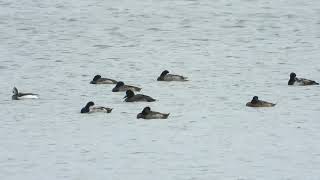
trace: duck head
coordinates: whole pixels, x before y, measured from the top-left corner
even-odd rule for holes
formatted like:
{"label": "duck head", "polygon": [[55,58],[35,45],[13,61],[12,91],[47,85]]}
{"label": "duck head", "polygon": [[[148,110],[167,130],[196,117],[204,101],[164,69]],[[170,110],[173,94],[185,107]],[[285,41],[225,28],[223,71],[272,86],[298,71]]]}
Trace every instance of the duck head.
{"label": "duck head", "polygon": [[163,78],[170,72],[168,70],[164,70],[160,75],[157,80],[163,80]]}
{"label": "duck head", "polygon": [[151,110],[151,108],[149,107],[145,107],[141,113],[144,115],[147,115]]}
{"label": "duck head", "polygon": [[254,96],[251,102],[253,104],[254,104],[258,103],[259,99],[258,101],[258,96]]}
{"label": "duck head", "polygon": [[149,107],[145,107],[142,112],[137,115],[138,120],[140,118],[142,118],[148,114],[151,110],[151,108]]}
{"label": "duck head", "polygon": [[89,83],[91,84],[96,84],[96,81],[100,79],[102,77],[100,75],[95,75],[97,76],[94,76],[93,80]]}
{"label": "duck head", "polygon": [[87,103],[86,106],[87,107],[89,108],[90,107],[95,105],[94,102],[91,101]]}
{"label": "duck head", "polygon": [[94,106],[94,102],[91,101],[87,103],[85,107],[82,108],[80,112],[83,113],[89,113],[90,111],[90,107],[93,106]]}
{"label": "duck head", "polygon": [[93,81],[96,81],[101,78],[101,75],[96,75],[95,77],[94,75]]}
{"label": "duck head", "polygon": [[119,82],[118,81],[116,85],[112,90],[112,92],[118,92],[120,87],[123,86],[124,86],[124,82],[120,81]]}
{"label": "duck head", "polygon": [[124,96],[124,100],[126,98],[130,98],[134,96],[135,95],[133,91],[131,90],[127,90],[126,92],[126,96]]}
{"label": "duck head", "polygon": [[294,79],[296,76],[296,75],[293,71],[290,75],[290,79]]}
{"label": "duck head", "polygon": [[164,70],[161,74],[160,76],[164,76],[168,74],[170,72],[168,70]]}
{"label": "duck head", "polygon": [[18,90],[15,86],[12,91],[14,95],[18,95]]}

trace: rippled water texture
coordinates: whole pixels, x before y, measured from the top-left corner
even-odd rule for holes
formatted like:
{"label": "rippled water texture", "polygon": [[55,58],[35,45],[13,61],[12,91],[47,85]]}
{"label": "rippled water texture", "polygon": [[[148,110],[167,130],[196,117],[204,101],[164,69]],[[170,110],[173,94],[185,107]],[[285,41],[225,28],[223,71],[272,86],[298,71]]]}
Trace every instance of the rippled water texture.
{"label": "rippled water texture", "polygon": [[[0,102],[1,106],[0,135],[0,179],[7,180],[35,179],[70,180],[106,179],[121,180],[159,180],[224,179],[255,180],[259,179],[316,180],[320,178],[320,123],[319,86],[299,87],[287,87],[290,72],[296,72],[298,76],[320,81],[320,0],[305,1],[301,0],[232,0],[177,0],[147,1],[121,0],[117,1],[105,0],[41,0],[0,1]],[[125,103],[122,98],[125,93],[111,93],[112,85],[92,85],[88,84],[95,74],[123,81],[143,88],[142,92],[159,100],[152,103]],[[147,105],[156,111],[171,113],[169,119],[148,121],[136,119],[136,115]],[[78,112],[90,99],[97,104],[115,108],[111,114],[98,114],[83,115]],[[164,69],[189,77],[190,81],[173,83],[157,82],[156,78]],[[278,103],[274,108],[255,109],[244,106],[255,94],[261,99]],[[37,100],[11,101],[13,85],[23,92],[39,93],[41,98]]]}

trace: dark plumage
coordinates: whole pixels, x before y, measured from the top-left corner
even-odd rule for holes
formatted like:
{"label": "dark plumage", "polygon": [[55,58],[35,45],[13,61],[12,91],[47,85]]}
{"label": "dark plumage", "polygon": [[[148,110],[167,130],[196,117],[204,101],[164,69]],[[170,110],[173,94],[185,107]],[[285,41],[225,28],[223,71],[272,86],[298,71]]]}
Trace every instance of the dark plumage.
{"label": "dark plumage", "polygon": [[90,83],[91,84],[116,84],[117,82],[117,81],[112,79],[106,78],[102,78],[101,75],[96,75]]}
{"label": "dark plumage", "polygon": [[301,78],[297,78],[295,73],[293,71],[290,75],[290,78],[288,82],[288,85],[296,85],[300,86],[313,85],[318,85],[320,84],[315,81],[307,79]]}
{"label": "dark plumage", "polygon": [[167,114],[153,111],[152,112],[150,107],[145,107],[142,112],[137,115],[138,120],[139,118],[146,119],[167,119],[170,113]]}
{"label": "dark plumage", "polygon": [[121,92],[125,91],[129,90],[129,89],[133,91],[140,91],[141,89],[141,88],[129,85],[125,85],[124,82],[120,81],[119,82],[118,81],[116,85],[112,90],[112,92],[118,92],[123,91]]}
{"label": "dark plumage", "polygon": [[123,98],[125,98],[125,102],[139,102],[143,101],[148,102],[152,102],[156,100],[151,97],[146,95],[140,94],[134,94],[134,92],[133,91],[129,89],[129,90],[126,91],[126,96]]}
{"label": "dark plumage", "polygon": [[251,107],[272,107],[276,105],[276,104],[264,101],[259,100],[258,97],[259,96],[254,96],[252,100],[246,104],[246,106]]}
{"label": "dark plumage", "polygon": [[167,70],[163,71],[159,77],[158,76],[157,81],[188,81],[186,77],[179,75],[168,74],[170,73],[168,72],[170,71]]}
{"label": "dark plumage", "polygon": [[80,112],[83,113],[89,113],[98,112],[111,113],[112,109],[110,108],[99,106],[93,106],[95,105],[94,102],[91,101],[87,103],[85,107],[82,108]]}

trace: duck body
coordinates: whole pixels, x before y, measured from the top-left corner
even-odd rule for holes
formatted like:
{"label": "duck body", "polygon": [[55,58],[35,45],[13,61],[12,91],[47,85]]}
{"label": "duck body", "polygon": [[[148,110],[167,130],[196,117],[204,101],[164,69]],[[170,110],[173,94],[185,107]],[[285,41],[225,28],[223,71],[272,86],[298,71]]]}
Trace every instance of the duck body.
{"label": "duck body", "polygon": [[159,112],[151,111],[151,108],[149,107],[145,107],[142,112],[137,115],[137,119],[141,119],[139,118],[146,119],[167,119],[170,113],[161,113]]}
{"label": "duck body", "polygon": [[101,106],[94,106],[94,103],[91,101],[87,103],[85,107],[82,108],[80,112],[83,113],[92,113],[96,112],[111,113],[112,109],[113,108],[109,108]]}
{"label": "duck body", "polygon": [[134,94],[134,92],[133,91],[129,89],[129,90],[126,91],[126,96],[123,98],[125,98],[125,102],[152,102],[156,101],[156,100],[149,96],[141,94]]}
{"label": "duck body", "polygon": [[99,75],[96,75],[90,83],[91,84],[115,84],[118,82],[115,80],[107,78],[103,78]]}
{"label": "duck body", "polygon": [[246,106],[251,107],[272,107],[276,105],[276,104],[265,101],[259,100],[257,96],[254,96],[252,100],[246,104]]}
{"label": "duck body", "polygon": [[297,78],[295,73],[291,73],[290,76],[290,78],[288,82],[288,85],[302,86],[313,85],[318,85],[320,84],[316,82],[316,81],[303,78]]}
{"label": "duck body", "polygon": [[159,77],[158,76],[157,81],[188,81],[186,77],[179,75],[169,74],[169,71],[165,70],[166,71],[163,71]]}
{"label": "duck body", "polygon": [[16,100],[31,99],[38,99],[39,97],[39,95],[38,94],[30,93],[21,93],[17,91],[19,90],[15,87],[14,86],[13,91],[12,100]]}
{"label": "duck body", "polygon": [[112,92],[124,92],[128,90],[137,91],[137,92],[141,91],[142,88],[137,87],[129,85],[125,85],[122,81],[118,81],[120,82],[117,82],[116,86],[112,89]]}

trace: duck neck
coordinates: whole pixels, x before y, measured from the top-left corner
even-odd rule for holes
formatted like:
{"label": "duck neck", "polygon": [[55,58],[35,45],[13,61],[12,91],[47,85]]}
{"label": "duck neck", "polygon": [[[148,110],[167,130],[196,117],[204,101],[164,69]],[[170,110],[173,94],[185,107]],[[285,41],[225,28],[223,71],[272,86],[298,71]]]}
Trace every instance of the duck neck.
{"label": "duck neck", "polygon": [[148,111],[146,111],[144,109],[141,113],[142,115],[146,115],[150,112]]}
{"label": "duck neck", "polygon": [[94,77],[93,81],[96,81],[100,79],[99,77]]}
{"label": "duck neck", "polygon": [[12,100],[18,100],[18,95],[14,94],[13,96],[12,94]]}
{"label": "duck neck", "polygon": [[164,77],[167,75],[161,75],[160,78],[162,80],[164,80]]}
{"label": "duck neck", "polygon": [[294,77],[290,77],[289,81],[288,82],[289,85],[293,85],[295,81],[295,78]]}

